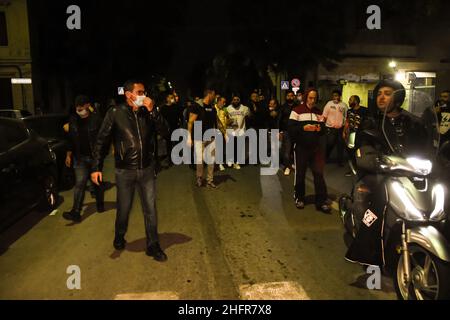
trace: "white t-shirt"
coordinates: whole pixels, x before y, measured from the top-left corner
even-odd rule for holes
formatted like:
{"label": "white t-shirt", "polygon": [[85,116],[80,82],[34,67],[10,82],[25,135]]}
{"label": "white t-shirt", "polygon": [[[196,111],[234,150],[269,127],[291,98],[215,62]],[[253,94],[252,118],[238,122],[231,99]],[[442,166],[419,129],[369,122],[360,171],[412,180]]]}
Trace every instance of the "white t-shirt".
{"label": "white t-shirt", "polygon": [[227,106],[227,111],[231,120],[233,120],[233,122],[230,127],[234,130],[234,134],[238,136],[240,136],[244,135],[246,128],[246,123],[245,118],[250,115],[250,110],[248,107],[241,104],[238,109],[233,107],[235,106],[231,105]]}
{"label": "white t-shirt", "polygon": [[326,126],[332,128],[337,128],[337,129],[341,128],[344,124],[346,118],[346,114],[348,109],[348,106],[343,102],[336,103],[332,100],[325,105],[323,112],[323,115],[326,119]]}

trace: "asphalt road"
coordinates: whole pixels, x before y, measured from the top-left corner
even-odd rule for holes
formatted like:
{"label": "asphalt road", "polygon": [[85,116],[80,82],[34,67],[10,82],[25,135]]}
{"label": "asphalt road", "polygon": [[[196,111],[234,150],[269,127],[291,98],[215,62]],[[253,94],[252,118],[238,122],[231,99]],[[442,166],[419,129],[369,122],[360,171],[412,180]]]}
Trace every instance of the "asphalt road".
{"label": "asphalt road", "polygon": [[[97,214],[94,201],[87,192],[82,224],[72,224],[62,218],[62,212],[70,210],[73,197],[72,191],[61,192],[61,205],[55,215],[32,212],[0,237],[0,299],[126,299],[130,298],[163,299],[395,299],[391,279],[382,277],[381,290],[366,289],[367,272],[360,266],[344,261],[346,248],[343,242],[343,230],[336,210],[330,216],[317,212],[311,203],[303,210],[296,209],[292,200],[293,175],[286,177],[281,174],[261,177],[258,166],[246,166],[239,170],[230,169],[217,173],[218,190],[194,187],[194,172],[186,166],[177,166],[161,171],[157,181],[157,204],[161,245],[169,257],[168,262],[160,263],[145,255],[145,240],[143,219],[137,193],[130,218],[126,249],[121,252],[115,251],[112,244],[114,234],[115,196],[113,165],[111,159],[106,162],[104,178],[112,184],[105,196],[107,212]],[[337,195],[337,190],[344,191],[348,183],[341,168],[328,166],[326,177],[332,194]],[[67,284],[67,268],[74,265],[79,267],[81,289],[69,290]],[[308,191],[312,192],[311,185],[308,181]]]}

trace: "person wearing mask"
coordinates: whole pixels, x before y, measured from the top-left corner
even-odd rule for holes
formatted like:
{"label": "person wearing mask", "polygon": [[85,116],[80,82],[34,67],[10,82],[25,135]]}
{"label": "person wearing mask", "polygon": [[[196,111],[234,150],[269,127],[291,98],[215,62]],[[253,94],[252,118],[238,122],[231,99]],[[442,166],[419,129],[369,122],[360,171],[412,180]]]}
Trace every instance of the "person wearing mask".
{"label": "person wearing mask", "polygon": [[123,250],[126,244],[125,235],[128,228],[129,214],[133,204],[134,195],[136,188],[140,196],[145,225],[146,241],[146,254],[161,262],[167,260],[167,256],[160,247],[157,228],[155,153],[156,134],[160,134],[164,139],[168,134],[168,124],[154,106],[153,100],[146,96],[146,91],[143,82],[138,80],[128,80],[124,85],[125,103],[112,107],[108,110],[98,134],[94,150],[94,161],[91,179],[98,186],[103,179],[101,170],[105,156],[101,151],[108,145],[108,141],[112,138],[115,148],[115,170],[117,194],[117,210],[115,226],[115,236],[113,245],[116,250]]}
{"label": "person wearing mask", "polygon": [[247,127],[245,122],[250,115],[250,109],[246,106],[242,105],[239,95],[233,95],[231,103],[227,108],[227,112],[232,122],[231,127],[233,131],[234,147],[234,159],[228,159],[228,164],[230,167],[232,163],[234,168],[238,170],[241,168],[239,162],[237,158],[237,151],[238,139],[244,136]]}
{"label": "person wearing mask", "polygon": [[305,181],[306,171],[309,166],[313,174],[315,190],[315,199],[316,209],[327,214],[331,213],[331,208],[327,203],[327,188],[323,174],[325,162],[323,151],[320,141],[325,129],[324,120],[320,110],[316,106],[318,95],[318,91],[313,88],[306,90],[305,97],[305,102],[293,108],[288,123],[288,130],[294,144],[295,164],[296,171],[295,178],[295,188],[294,197],[296,208],[300,209],[304,209],[305,205]]}
{"label": "person wearing mask", "polygon": [[281,154],[282,170],[285,176],[289,176],[293,165],[293,145],[288,130],[288,124],[291,113],[293,109],[296,105],[295,96],[291,90],[286,93],[286,102],[281,106],[280,111],[278,127],[280,131],[281,149]]}
{"label": "person wearing mask", "polygon": [[332,93],[332,99],[325,106],[323,110],[323,115],[326,121],[326,159],[329,160],[332,152],[335,146],[337,149],[337,162],[339,166],[343,166],[343,151],[344,147],[343,134],[343,128],[345,121],[348,108],[346,104],[341,101],[341,91],[335,89]]}
{"label": "person wearing mask", "polygon": [[[81,222],[81,213],[84,201],[85,193],[93,166],[93,151],[96,141],[97,136],[101,123],[100,117],[96,114],[90,111],[90,99],[86,96],[80,95],[75,98],[75,112],[70,117],[67,127],[69,142],[69,149],[66,155],[65,166],[71,167],[73,158],[73,164],[75,175],[74,199],[71,211],[62,213],[64,219],[76,222]],[[102,186],[94,186],[93,191],[96,200],[97,212],[104,212],[104,192]],[[106,148],[101,151],[105,152]]]}

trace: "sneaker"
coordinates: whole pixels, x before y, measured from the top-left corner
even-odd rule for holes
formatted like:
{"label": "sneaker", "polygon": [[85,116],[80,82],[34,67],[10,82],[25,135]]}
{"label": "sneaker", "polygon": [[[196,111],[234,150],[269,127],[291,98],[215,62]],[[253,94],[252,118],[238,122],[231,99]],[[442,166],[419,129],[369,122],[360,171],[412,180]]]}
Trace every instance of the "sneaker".
{"label": "sneaker", "polygon": [[215,189],[218,188],[216,184],[213,182],[208,182],[207,185],[208,189],[209,188]]}
{"label": "sneaker", "polygon": [[326,214],[331,214],[331,208],[328,204],[324,204],[320,206],[317,206],[316,208],[317,210],[322,212]]}
{"label": "sneaker", "polygon": [[239,164],[237,163],[233,165],[234,169],[240,170],[241,168]]}
{"label": "sneaker", "polygon": [[291,175],[290,174],[290,168],[288,167],[286,167],[284,171],[284,175],[287,176]]}
{"label": "sneaker", "polygon": [[219,166],[219,170],[221,171],[225,171],[225,167],[221,164]]}
{"label": "sneaker", "polygon": [[233,165],[233,163],[232,162],[228,162],[227,164],[230,169]]}
{"label": "sneaker", "polygon": [[297,209],[304,209],[305,205],[305,203],[301,200],[297,198],[295,200],[295,205]]}
{"label": "sneaker", "polygon": [[196,182],[196,186],[198,187],[202,187],[203,185],[203,179],[201,177],[197,177]]}
{"label": "sneaker", "polygon": [[126,244],[126,239],[125,241],[124,236],[118,236],[116,235],[114,240],[113,245],[116,250],[122,250],[124,249]]}
{"label": "sneaker", "polygon": [[64,219],[78,223],[81,222],[81,216],[79,212],[72,210],[71,211],[63,213],[63,217]]}

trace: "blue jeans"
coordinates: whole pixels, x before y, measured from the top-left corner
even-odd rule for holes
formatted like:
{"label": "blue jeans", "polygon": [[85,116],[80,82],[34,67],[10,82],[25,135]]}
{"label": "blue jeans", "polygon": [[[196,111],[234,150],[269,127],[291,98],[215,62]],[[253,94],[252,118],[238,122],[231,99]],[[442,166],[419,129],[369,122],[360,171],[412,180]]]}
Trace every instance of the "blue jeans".
{"label": "blue jeans", "polygon": [[155,167],[152,165],[144,169],[137,169],[133,170],[121,169],[116,168],[115,173],[116,177],[117,195],[117,212],[115,226],[115,231],[116,237],[123,237],[127,232],[129,216],[133,201],[136,188],[140,197],[143,212],[147,242],[147,247],[158,242],[156,202],[156,186]]}
{"label": "blue jeans", "polygon": [[[93,160],[91,157],[81,156],[80,159],[74,159],[74,169],[76,181],[74,188],[74,201],[72,210],[77,212],[81,212],[84,200],[87,184],[89,180],[92,169]],[[102,187],[95,185],[94,187],[94,191],[96,198],[97,205],[99,204],[103,204],[104,200],[104,193]]]}

